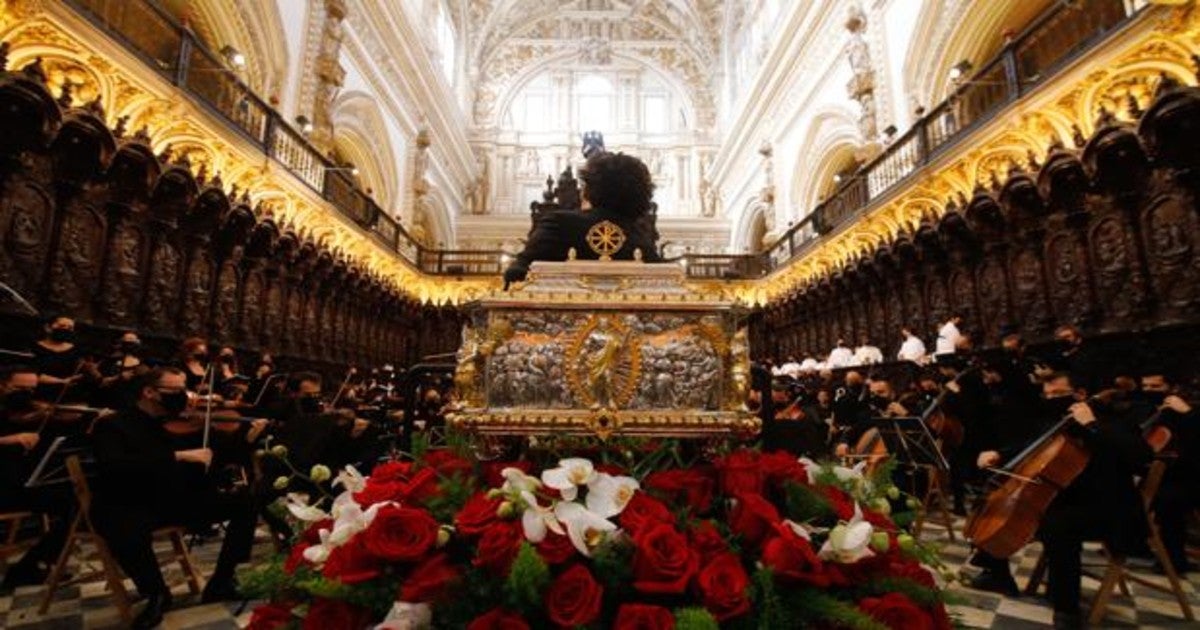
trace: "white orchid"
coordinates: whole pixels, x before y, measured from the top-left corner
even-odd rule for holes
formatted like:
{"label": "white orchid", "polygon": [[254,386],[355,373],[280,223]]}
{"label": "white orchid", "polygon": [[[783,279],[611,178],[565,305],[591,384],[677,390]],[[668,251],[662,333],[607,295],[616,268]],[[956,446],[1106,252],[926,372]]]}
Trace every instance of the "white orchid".
{"label": "white orchid", "polygon": [[501,473],[505,481],[501,489],[504,494],[517,495],[526,491],[533,492],[542,486],[541,482],[535,477],[528,475],[518,468],[510,467],[505,467]]}
{"label": "white orchid", "polygon": [[287,508],[292,515],[299,520],[306,522],[310,522],[319,521],[330,517],[328,514],[322,510],[309,504],[309,498],[307,494],[299,493],[287,493]]}
{"label": "white orchid", "polygon": [[303,557],[310,562],[317,565],[323,564],[328,558],[334,546],[329,544],[330,530],[322,528],[318,532],[320,542],[305,549],[302,553]]}
{"label": "white orchid", "polygon": [[598,476],[591,461],[584,458],[568,458],[560,460],[559,467],[543,471],[541,478],[545,485],[559,491],[563,499],[567,501],[573,501],[577,495],[577,490],[579,486],[590,484]]}
{"label": "white orchid", "polygon": [[432,626],[432,611],[430,605],[426,603],[416,603],[396,601],[384,621],[376,626],[374,630],[424,630]]}
{"label": "white orchid", "polygon": [[523,504],[522,521],[523,531],[527,540],[535,544],[543,541],[550,530],[562,536],[565,533],[552,507],[544,507],[540,505],[532,492],[523,491],[520,495]]}
{"label": "white orchid", "polygon": [[335,487],[339,485],[343,486],[346,491],[354,493],[362,491],[366,485],[366,479],[353,465],[347,465],[335,478],[332,484]]}
{"label": "white orchid", "polygon": [[838,524],[829,532],[829,536],[818,554],[821,559],[834,561],[847,564],[856,562],[861,559],[875,555],[870,548],[873,531],[873,526],[864,519],[860,508],[856,503],[854,515],[850,521]]}
{"label": "white orchid", "polygon": [[556,504],[554,509],[555,515],[567,528],[567,534],[575,548],[586,557],[591,557],[591,550],[603,542],[608,534],[616,530],[616,525],[607,519],[589,510],[579,503],[564,501]]}
{"label": "white orchid", "polygon": [[586,505],[589,510],[605,518],[610,518],[618,515],[623,511],[640,487],[638,481],[631,477],[610,475],[606,473],[598,473],[588,485],[588,494],[586,498]]}
{"label": "white orchid", "polygon": [[336,516],[333,529],[330,536],[330,543],[334,546],[340,546],[361,532],[368,528],[375,518],[379,510],[389,503],[377,503],[364,510],[356,504],[345,505]]}
{"label": "white orchid", "polygon": [[805,524],[795,522],[789,519],[784,519],[783,524],[799,537],[807,541],[811,541],[811,536],[812,532],[810,530]]}

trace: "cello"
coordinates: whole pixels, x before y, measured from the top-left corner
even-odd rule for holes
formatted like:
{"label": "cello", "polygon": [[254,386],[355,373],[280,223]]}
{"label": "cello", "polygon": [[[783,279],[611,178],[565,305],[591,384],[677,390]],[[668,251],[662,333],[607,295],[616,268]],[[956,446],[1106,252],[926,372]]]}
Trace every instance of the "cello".
{"label": "cello", "polygon": [[[991,483],[1001,480],[967,522],[963,535],[978,548],[995,557],[1006,558],[1019,551],[1033,539],[1047,509],[1059,492],[1071,485],[1087,466],[1091,455],[1080,438],[1069,435],[1067,430],[1073,421],[1073,413],[1068,413],[1001,468],[992,469],[995,474]],[[1104,399],[1103,393],[1088,399],[1089,403]]]}

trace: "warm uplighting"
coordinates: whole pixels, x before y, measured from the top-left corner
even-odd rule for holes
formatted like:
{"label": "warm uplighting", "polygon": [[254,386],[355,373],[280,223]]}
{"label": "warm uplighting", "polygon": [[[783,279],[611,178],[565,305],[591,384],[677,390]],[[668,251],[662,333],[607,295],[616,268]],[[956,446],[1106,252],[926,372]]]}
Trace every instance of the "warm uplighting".
{"label": "warm uplighting", "polygon": [[295,120],[301,132],[307,135],[313,132],[313,124],[305,115],[298,115]]}
{"label": "warm uplighting", "polygon": [[241,69],[245,67],[247,62],[245,55],[238,50],[231,46],[227,45],[220,50],[220,52],[227,62],[235,69]]}

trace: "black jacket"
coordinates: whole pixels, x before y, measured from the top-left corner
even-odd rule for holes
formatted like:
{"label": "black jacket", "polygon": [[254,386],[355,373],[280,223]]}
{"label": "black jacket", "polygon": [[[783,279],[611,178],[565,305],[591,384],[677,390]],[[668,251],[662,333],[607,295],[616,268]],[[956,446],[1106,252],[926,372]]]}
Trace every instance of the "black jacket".
{"label": "black jacket", "polygon": [[657,262],[661,260],[656,249],[654,239],[636,219],[603,209],[596,208],[588,211],[564,210],[550,212],[537,219],[523,250],[505,272],[505,282],[523,281],[533,261],[567,261],[570,248],[574,249],[578,260],[595,260],[600,257],[587,243],[587,236],[592,227],[604,221],[609,221],[621,228],[626,238],[617,252],[612,255],[613,260],[634,260],[634,251],[640,249],[644,262]]}
{"label": "black jacket", "polygon": [[163,420],[149,415],[135,405],[113,417],[97,421],[93,434],[98,476],[95,488],[98,502],[106,505],[125,506],[159,506],[184,500],[206,482],[206,472],[202,465],[176,461],[177,439],[163,427]]}

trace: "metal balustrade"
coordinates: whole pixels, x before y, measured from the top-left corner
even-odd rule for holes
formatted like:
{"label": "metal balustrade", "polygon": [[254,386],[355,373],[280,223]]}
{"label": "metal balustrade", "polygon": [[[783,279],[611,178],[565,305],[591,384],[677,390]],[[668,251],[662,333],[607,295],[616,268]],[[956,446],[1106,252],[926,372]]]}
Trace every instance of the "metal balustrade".
{"label": "metal balustrade", "polygon": [[[893,141],[880,155],[842,183],[834,193],[759,255],[689,255],[680,256],[692,278],[745,279],[761,277],[810,251],[822,237],[854,221],[869,203],[901,185],[909,176],[964,139],[969,132],[993,119],[1004,107],[1046,81],[1067,64],[1108,37],[1137,14],[1122,0],[1080,0],[1055,4],[948,97],[921,117],[910,130]],[[337,167],[245,84],[189,30],[153,0],[65,0],[72,7],[201,104],[221,118],[378,241],[425,273],[441,275],[495,275],[503,272],[502,251],[435,250],[422,246],[350,179],[332,169]]]}

